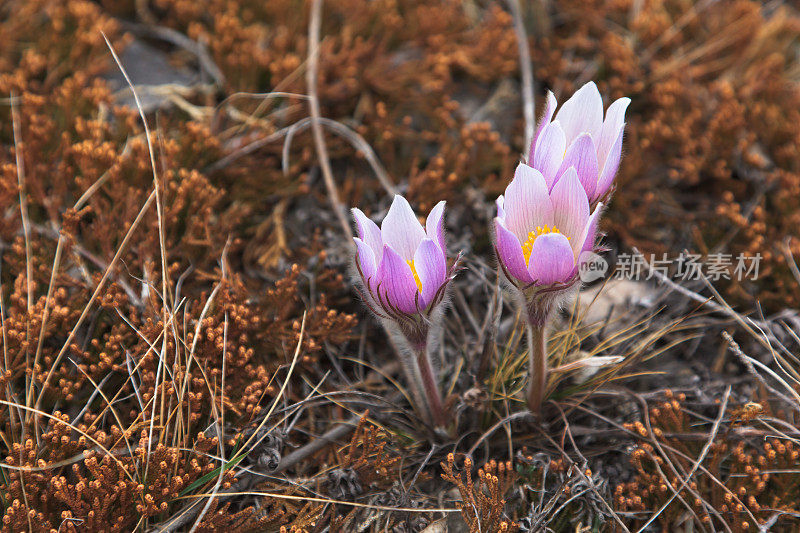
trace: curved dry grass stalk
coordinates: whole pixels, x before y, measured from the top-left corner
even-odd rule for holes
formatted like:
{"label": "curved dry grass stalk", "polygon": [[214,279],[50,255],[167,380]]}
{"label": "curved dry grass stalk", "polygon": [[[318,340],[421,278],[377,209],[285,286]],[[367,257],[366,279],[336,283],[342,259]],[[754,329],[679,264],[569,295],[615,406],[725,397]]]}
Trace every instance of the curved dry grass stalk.
{"label": "curved dry grass stalk", "polygon": [[[120,428],[124,428],[125,426],[117,412],[113,407],[112,403],[102,391],[102,383],[98,385],[88,374],[70,359],[70,360],[79,371],[84,375],[94,388],[93,394],[90,398],[89,402],[87,402],[87,408],[95,393],[100,395],[106,403],[108,409],[111,411],[112,415],[119,425]],[[132,456],[133,451],[125,431],[123,432],[121,437],[124,439],[127,450]]]}
{"label": "curved dry grass stalk", "polygon": [[[27,197],[25,185],[24,145],[20,131],[20,120],[16,95],[11,94],[12,126],[15,148],[15,158],[19,191],[20,213],[22,221],[25,244],[27,296],[27,311],[29,316],[33,307],[33,278],[30,227],[30,221],[27,206]],[[25,406],[30,407],[32,400],[35,375],[25,376],[28,383],[25,393]],[[32,369],[36,367],[31,365],[28,351],[26,348],[26,367]],[[30,333],[30,327],[29,322],[26,331],[26,341],[29,341]],[[27,413],[25,422],[29,420],[30,412]],[[34,365],[38,362],[34,359]]]}
{"label": "curved dry grass stalk", "polygon": [[[162,288],[162,316],[163,326],[162,347],[159,356],[159,364],[156,376],[156,386],[154,390],[154,398],[148,442],[148,456],[150,452],[155,419],[156,399],[160,388],[159,379],[162,375],[162,370],[165,365],[167,342],[168,314],[168,284],[167,247],[166,248],[163,209],[163,200],[152,141],[149,126],[137,92],[128,74],[105,34],[102,35],[117,65],[129,86],[134,98],[141,119],[145,134],[153,177],[153,184],[155,195],[160,249]],[[160,406],[162,421],[164,417],[164,397],[162,394]],[[145,476],[146,478],[149,462],[145,466]]]}
{"label": "curved dry grass stalk", "polygon": [[311,7],[311,18],[308,33],[309,49],[308,68],[306,72],[306,77],[309,100],[313,136],[324,180],[332,208],[337,217],[350,246],[353,246],[352,242],[353,234],[347,214],[339,199],[337,188],[334,180],[326,145],[324,139],[322,128],[319,121],[321,115],[317,90],[317,86],[322,0],[313,0]]}
{"label": "curved dry grass stalk", "polygon": [[[319,117],[315,120],[346,140],[357,150],[363,154],[379,182],[388,195],[392,196],[398,192],[396,187],[386,170],[380,162],[375,152],[363,137],[349,127],[342,123],[325,117]],[[289,153],[294,135],[307,128],[313,123],[314,119],[310,117],[299,121],[288,128],[282,152],[282,165],[284,173],[289,173]]]}
{"label": "curved dry grass stalk", "polygon": [[523,147],[529,147],[533,138],[535,126],[534,80],[527,33],[525,28],[521,6],[519,0],[507,0],[514,22],[514,28],[516,35],[519,54],[519,60],[522,83],[523,114],[525,121],[525,135]]}
{"label": "curved dry grass stalk", "polygon": [[[116,455],[106,448],[99,442],[87,433],[82,431],[77,427],[68,422],[62,420],[56,416],[34,408],[11,402],[0,400],[0,405],[18,408],[49,419],[54,421],[59,424],[67,426],[72,430],[94,443],[97,447],[118,464],[120,471],[124,472],[131,481],[135,480],[132,475],[116,457]],[[1,467],[22,471],[36,471],[37,467],[16,467],[2,462]]]}
{"label": "curved dry grass stalk", "polygon": [[[391,512],[424,513],[451,513],[460,512],[460,509],[435,507],[436,508],[398,507],[387,506],[372,504],[368,504],[357,502],[336,500],[329,498],[321,498],[305,496],[300,496],[285,494],[263,491],[243,491],[241,492],[232,492],[226,493],[226,496],[260,496],[278,499],[339,505],[345,505],[362,509],[370,509]],[[212,496],[208,494],[197,494],[183,497],[187,499]]]}
{"label": "curved dry grass stalk", "polygon": [[[214,425],[217,435],[219,447],[220,464],[219,471],[216,482],[212,490],[212,494],[216,494],[220,487],[226,473],[226,464],[224,447],[225,445],[223,433],[224,421],[224,398],[220,397],[220,409],[217,413],[216,401],[214,393],[212,391],[211,398],[212,411],[214,418]],[[227,342],[228,314],[226,310],[225,316],[223,348],[222,355],[222,370],[220,390],[220,395],[224,397],[225,357]],[[192,527],[188,533],[194,533],[200,525],[204,516],[206,515],[215,497],[212,495],[207,501],[196,518]]]}

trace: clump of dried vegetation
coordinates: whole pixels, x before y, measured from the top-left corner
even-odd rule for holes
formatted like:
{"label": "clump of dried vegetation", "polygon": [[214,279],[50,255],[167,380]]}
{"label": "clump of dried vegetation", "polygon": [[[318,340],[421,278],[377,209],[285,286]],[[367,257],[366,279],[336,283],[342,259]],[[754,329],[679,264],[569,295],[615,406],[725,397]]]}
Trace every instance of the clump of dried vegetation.
{"label": "clump of dried vegetation", "polygon": [[[690,527],[704,531],[792,531],[798,527],[800,490],[798,318],[800,275],[792,257],[800,252],[800,98],[797,49],[800,14],[786,2],[655,0],[529,2],[515,21],[510,1],[326,0],[316,50],[309,30],[314,2],[243,0],[10,0],[0,4],[0,431],[2,531],[417,531],[443,524],[455,531],[628,531]],[[608,98],[632,97],[624,159],[605,229],[613,246],[658,254],[684,250],[763,256],[758,281],[662,289],[609,284],[564,312],[562,330],[549,341],[553,368],[544,418],[534,422],[521,411],[526,362],[521,329],[490,265],[489,203],[506,185],[525,140],[516,21],[525,30],[538,94],[549,88],[561,97],[592,78]],[[348,279],[349,253],[331,201],[379,215],[399,188],[423,211],[446,198],[453,246],[471,249],[454,289],[440,354],[457,441],[433,440],[395,380],[399,367],[380,329],[360,311]],[[110,50],[116,50],[136,83],[150,135]],[[319,101],[326,154],[314,143],[309,97]],[[334,173],[336,198],[330,194],[323,157]],[[320,54],[312,87],[307,76],[313,53]],[[756,300],[770,315],[745,316]],[[605,357],[608,365],[593,368],[586,357]],[[157,62],[162,76],[141,80]]]}
{"label": "clump of dried vegetation", "polygon": [[[684,393],[675,395],[667,389],[664,401],[651,408],[648,414],[649,429],[640,421],[624,425],[626,430],[636,432],[642,441],[630,455],[637,474],[632,481],[617,486],[615,496],[618,507],[632,516],[650,509],[663,509],[663,521],[675,524],[695,518],[705,525],[720,529],[725,524],[735,531],[755,530],[776,523],[779,517],[784,525],[796,527],[798,482],[796,474],[800,456],[792,439],[770,438],[765,430],[758,441],[746,438],[759,434],[747,425],[755,418],[771,418],[775,414],[767,412],[762,404],[750,403],[723,413],[729,420],[721,435],[716,428],[710,435],[697,432],[693,427],[704,420],[684,407],[688,399]],[[683,500],[684,506],[668,506],[675,499]],[[694,474],[687,483],[687,471]]]}
{"label": "clump of dried vegetation", "polygon": [[492,460],[477,471],[479,480],[477,487],[472,477],[472,462],[470,458],[465,458],[463,466],[464,471],[462,475],[455,472],[455,458],[452,453],[447,456],[447,461],[441,464],[443,471],[442,478],[456,486],[460,495],[462,502],[458,504],[465,522],[471,531],[492,531],[511,532],[518,531],[518,524],[503,517],[506,501],[504,496],[513,485],[516,477],[511,462],[499,463]]}

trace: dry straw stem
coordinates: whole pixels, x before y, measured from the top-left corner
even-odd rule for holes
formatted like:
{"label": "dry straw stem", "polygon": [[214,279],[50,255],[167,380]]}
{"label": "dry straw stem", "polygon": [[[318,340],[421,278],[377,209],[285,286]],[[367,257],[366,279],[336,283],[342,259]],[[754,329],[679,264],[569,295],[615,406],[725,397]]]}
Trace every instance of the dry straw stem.
{"label": "dry straw stem", "polygon": [[525,140],[523,146],[526,150],[533,138],[535,127],[535,111],[533,71],[530,54],[528,37],[525,28],[521,6],[519,0],[507,0],[508,5],[513,19],[519,54],[520,71],[522,82],[522,91],[523,113],[525,121]]}
{"label": "dry straw stem", "polygon": [[313,0],[311,10],[311,19],[308,32],[309,49],[308,66],[306,77],[312,123],[312,131],[315,144],[330,202],[346,236],[349,237],[348,243],[352,246],[353,233],[345,209],[340,202],[330,163],[321,125],[319,119],[321,115],[317,90],[317,80],[319,60],[319,52],[322,0]]}
{"label": "dry straw stem", "polygon": [[509,415],[500,420],[487,430],[479,437],[466,454],[467,457],[472,457],[475,452],[481,444],[499,429],[502,427],[506,427],[510,432],[510,422],[520,419],[529,418],[533,416],[531,412],[525,411],[521,411]]}
{"label": "dry straw stem", "polygon": [[[217,412],[216,400],[212,391],[211,396],[211,404],[215,422],[214,425],[217,435],[219,446],[219,453],[220,461],[219,474],[211,494],[215,494],[218,492],[226,473],[226,464],[224,446],[224,435],[223,431],[224,423],[224,399],[220,397],[220,413]],[[225,316],[223,348],[222,353],[222,369],[220,390],[221,396],[224,395],[225,361],[225,355],[227,347],[227,337],[228,315],[226,310]],[[189,533],[195,532],[214,501],[214,497],[209,498],[197,517]]]}
{"label": "dry straw stem", "polygon": [[[460,512],[460,509],[443,507],[433,508],[405,507],[397,507],[338,500],[333,499],[308,496],[300,496],[262,491],[225,492],[225,497],[238,496],[260,496],[278,499],[329,504],[347,506],[358,508],[392,512],[419,513],[451,513]],[[210,494],[197,494],[180,497],[186,499],[215,496]]]}
{"label": "dry straw stem", "polygon": [[[289,154],[293,137],[311,126],[313,121],[312,117],[307,117],[276,131],[263,138],[253,141],[230,153],[209,166],[205,171],[214,172],[226,167],[243,157],[273,142],[285,137],[282,152],[282,167],[285,174],[289,172]],[[379,182],[388,195],[392,196],[397,193],[397,189],[387,171],[372,148],[363,137],[346,125],[334,120],[324,117],[318,117],[317,122],[339,136],[345,139],[357,150],[363,154]],[[281,96],[286,94],[272,92],[264,96]],[[310,98],[306,95],[295,95],[290,96]]]}
{"label": "dry straw stem", "polygon": [[[104,33],[102,34],[107,46],[131,90],[143,125],[153,178],[153,184],[156,200],[156,208],[158,224],[159,240],[162,275],[162,320],[163,324],[162,347],[159,356],[159,364],[156,376],[156,385],[153,398],[153,412],[151,416],[148,443],[148,456],[150,452],[155,422],[155,412],[157,405],[157,396],[160,388],[159,377],[166,378],[164,370],[167,346],[169,316],[168,309],[168,281],[167,250],[166,245],[163,212],[163,201],[149,126],[137,92],[128,74],[107,37]],[[160,411],[160,419],[164,421],[165,393],[161,396]],[[145,478],[149,467],[149,461],[145,466]]]}
{"label": "dry straw stem", "polygon": [[283,172],[288,175],[289,167],[289,153],[293,136],[315,122],[327,127],[334,133],[347,140],[354,148],[362,153],[371,167],[381,185],[390,197],[396,194],[397,190],[387,171],[380,162],[375,152],[365,139],[346,125],[334,120],[323,117],[301,119],[286,129],[286,139],[283,146],[282,159]]}
{"label": "dry straw stem", "polygon": [[[740,358],[747,368],[749,372],[755,376],[768,390],[790,405],[794,402],[795,406],[800,406],[800,396],[795,387],[790,384],[774,371],[764,364],[756,359],[746,355],[735,341],[730,333],[724,331],[720,333],[726,341],[729,349]],[[757,372],[756,367],[767,373],[784,387],[792,397],[791,399],[769,385],[763,377]]]}
{"label": "dry straw stem", "polygon": [[[20,120],[16,95],[12,94],[11,98],[12,124],[14,141],[20,205],[20,212],[22,221],[25,244],[27,295],[27,313],[30,314],[33,307],[33,287],[32,256],[30,238],[30,223],[27,206],[27,196],[25,186],[24,155],[24,146],[20,130]],[[26,374],[26,380],[29,380],[29,385],[26,390],[26,406],[30,407],[32,400],[34,381],[34,374]],[[30,369],[36,368],[36,360],[31,367],[28,351],[26,347],[26,367]],[[26,343],[29,342],[30,332],[30,321],[26,327]],[[26,423],[29,419],[30,412],[26,416]]]}

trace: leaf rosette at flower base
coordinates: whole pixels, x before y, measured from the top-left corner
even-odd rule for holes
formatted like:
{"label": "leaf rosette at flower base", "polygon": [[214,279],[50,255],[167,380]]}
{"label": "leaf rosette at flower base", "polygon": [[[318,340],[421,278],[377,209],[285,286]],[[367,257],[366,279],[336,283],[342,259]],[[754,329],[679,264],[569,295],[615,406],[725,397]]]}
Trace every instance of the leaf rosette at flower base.
{"label": "leaf rosette at flower base", "polygon": [[631,100],[626,97],[620,98],[609,106],[604,115],[602,97],[593,81],[584,85],[556,111],[557,101],[552,92],[548,92],[545,112],[534,134],[529,153],[528,164],[541,173],[549,189],[555,186],[569,168],[574,168],[591,204],[607,199],[620,164],[626,111]]}

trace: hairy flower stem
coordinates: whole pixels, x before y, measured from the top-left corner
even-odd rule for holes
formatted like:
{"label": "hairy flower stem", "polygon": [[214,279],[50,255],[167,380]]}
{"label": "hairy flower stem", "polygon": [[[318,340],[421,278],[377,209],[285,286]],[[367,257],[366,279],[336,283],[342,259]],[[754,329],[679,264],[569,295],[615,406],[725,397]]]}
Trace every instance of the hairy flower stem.
{"label": "hairy flower stem", "polygon": [[532,321],[528,323],[527,330],[529,349],[529,379],[527,393],[527,404],[529,409],[532,413],[538,415],[540,412],[546,390],[548,373],[547,356],[547,345],[545,329],[545,322],[540,323]]}
{"label": "hairy flower stem", "polygon": [[406,375],[413,402],[434,429],[446,427],[447,419],[438,385],[437,373],[429,356],[429,345],[428,341],[429,329],[418,329],[402,330],[396,323],[387,320],[382,323],[389,334],[389,338],[402,363],[402,367]]}
{"label": "hairy flower stem", "polygon": [[427,401],[427,405],[430,412],[433,424],[437,427],[446,427],[447,420],[435,373],[428,355],[426,346],[421,346],[415,349],[417,367],[419,370],[424,395]]}

